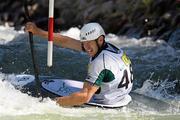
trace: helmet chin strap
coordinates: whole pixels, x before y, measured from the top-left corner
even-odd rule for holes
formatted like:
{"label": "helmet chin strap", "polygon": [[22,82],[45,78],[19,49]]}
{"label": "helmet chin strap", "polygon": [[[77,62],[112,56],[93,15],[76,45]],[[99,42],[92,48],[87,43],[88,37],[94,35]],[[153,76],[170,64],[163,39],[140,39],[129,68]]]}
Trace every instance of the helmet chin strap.
{"label": "helmet chin strap", "polygon": [[97,48],[98,46],[98,51],[101,51],[99,50],[103,47],[98,44],[98,39],[96,39],[95,41],[96,43]]}

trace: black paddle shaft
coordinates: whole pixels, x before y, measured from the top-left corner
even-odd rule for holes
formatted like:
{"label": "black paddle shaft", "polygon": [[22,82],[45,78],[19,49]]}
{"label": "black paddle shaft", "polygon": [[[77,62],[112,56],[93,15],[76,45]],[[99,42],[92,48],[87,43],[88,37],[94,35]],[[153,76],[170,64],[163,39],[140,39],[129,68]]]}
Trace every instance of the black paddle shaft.
{"label": "black paddle shaft", "polygon": [[[29,32],[29,40],[31,52],[31,54],[33,66],[35,76],[36,88],[37,93],[37,97],[42,96],[40,88],[39,72],[38,68],[36,64],[35,55],[34,49],[33,36],[32,32]],[[30,17],[29,12],[27,6],[28,8],[27,2],[28,1],[24,0],[24,6],[25,14],[27,21],[30,21]]]}

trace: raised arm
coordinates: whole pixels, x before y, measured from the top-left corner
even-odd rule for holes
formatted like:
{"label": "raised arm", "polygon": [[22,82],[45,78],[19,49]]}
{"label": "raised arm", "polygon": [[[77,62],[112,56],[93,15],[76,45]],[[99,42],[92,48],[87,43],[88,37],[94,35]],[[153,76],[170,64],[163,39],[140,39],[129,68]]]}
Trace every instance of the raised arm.
{"label": "raised arm", "polygon": [[[80,43],[80,41],[67,36],[60,35],[59,33],[54,33],[54,42],[55,44],[65,48],[69,48],[75,50],[82,51],[81,41]],[[37,27],[34,23],[30,22],[28,22],[25,26],[25,31],[27,32],[31,32],[35,35],[43,37],[47,39],[48,39],[48,32],[41,29]]]}

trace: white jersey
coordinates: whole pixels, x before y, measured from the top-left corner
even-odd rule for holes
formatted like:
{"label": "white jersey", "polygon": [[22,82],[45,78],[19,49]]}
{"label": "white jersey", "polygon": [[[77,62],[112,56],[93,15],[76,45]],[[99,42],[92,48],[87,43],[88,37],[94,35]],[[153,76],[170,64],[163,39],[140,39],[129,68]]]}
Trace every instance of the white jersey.
{"label": "white jersey", "polygon": [[88,75],[86,79],[86,81],[94,85],[100,86],[99,87],[99,89],[95,94],[91,100],[92,101],[97,103],[106,104],[113,104],[119,101],[125,97],[127,95],[128,95],[132,88],[132,82],[133,78],[131,62],[123,50],[119,49],[111,44],[107,43],[106,43],[101,52],[95,57],[90,59],[89,65],[88,68]]}

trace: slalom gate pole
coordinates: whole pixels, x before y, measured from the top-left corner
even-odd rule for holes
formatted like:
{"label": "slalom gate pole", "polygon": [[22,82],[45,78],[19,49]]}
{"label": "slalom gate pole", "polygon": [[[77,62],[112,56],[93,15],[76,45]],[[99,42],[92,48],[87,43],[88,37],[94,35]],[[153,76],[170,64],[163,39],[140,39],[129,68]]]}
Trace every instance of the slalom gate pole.
{"label": "slalom gate pole", "polygon": [[[40,97],[41,95],[42,99],[41,102],[43,99],[43,97],[41,93],[40,86],[39,73],[38,68],[36,64],[35,55],[34,50],[33,35],[30,31],[29,34],[29,40],[31,52],[31,54],[33,66],[35,77],[36,89],[37,97]],[[27,22],[28,21],[30,21],[30,17],[28,9],[28,5],[26,0],[24,0],[24,8]]]}
{"label": "slalom gate pole", "polygon": [[53,56],[53,38],[54,24],[54,17],[53,19],[54,15],[54,0],[49,0],[49,13],[48,28],[48,45],[47,60],[47,66],[50,67],[52,66]]}

